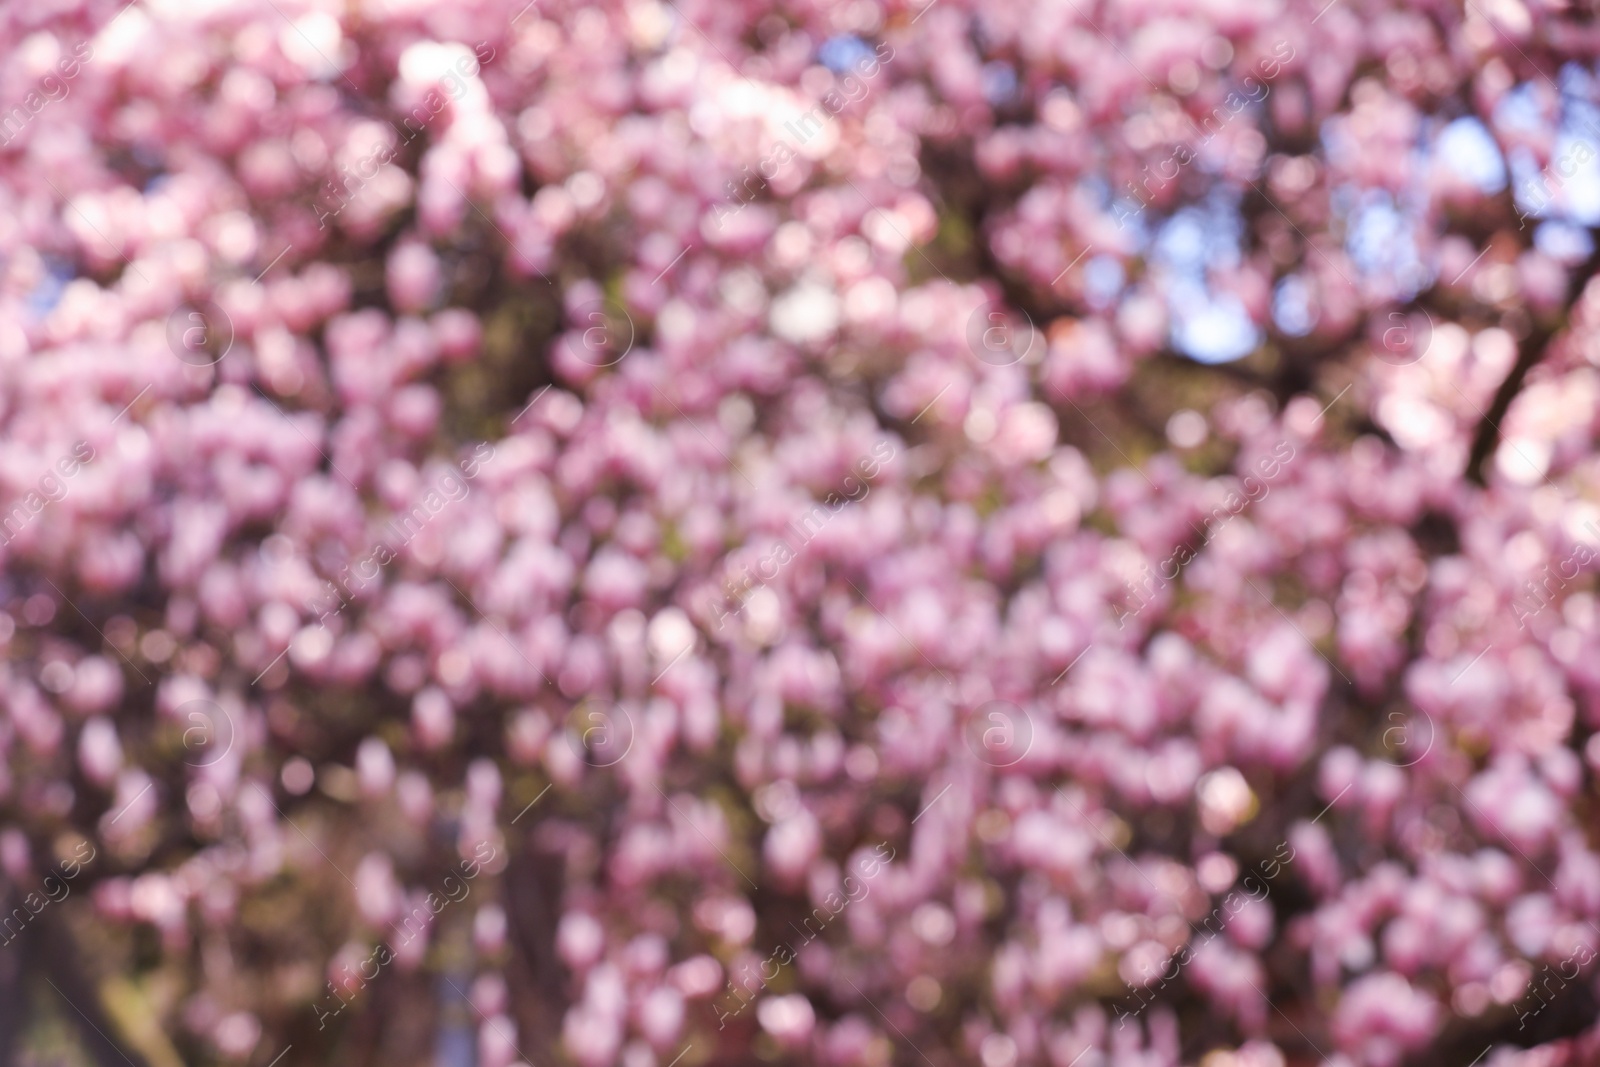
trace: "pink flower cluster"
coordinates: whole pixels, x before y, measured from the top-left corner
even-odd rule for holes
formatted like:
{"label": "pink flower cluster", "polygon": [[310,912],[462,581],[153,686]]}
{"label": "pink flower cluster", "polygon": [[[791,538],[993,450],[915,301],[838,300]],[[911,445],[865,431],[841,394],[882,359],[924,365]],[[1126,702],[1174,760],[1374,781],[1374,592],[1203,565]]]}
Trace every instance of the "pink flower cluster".
{"label": "pink flower cluster", "polygon": [[[0,10],[0,159],[0,507],[27,511],[0,549],[0,919],[86,848],[85,891],[6,929],[57,989],[0,966],[0,1003],[67,997],[44,1013],[145,1063],[420,1062],[646,1067],[749,1063],[1030,1067],[1573,1065],[1595,1061],[1600,850],[1589,830],[1600,770],[1600,617],[1588,562],[1600,545],[1600,267],[1579,175],[1534,207],[1517,190],[1564,150],[1599,87],[1593,27],[1562,5],[1252,4],[483,0],[243,0],[201,5],[64,0]],[[470,859],[474,891],[446,910],[431,889]],[[1243,884],[1287,843],[1293,858],[1259,898]],[[59,71],[72,90],[32,104]],[[389,950],[397,919],[428,916]]]}

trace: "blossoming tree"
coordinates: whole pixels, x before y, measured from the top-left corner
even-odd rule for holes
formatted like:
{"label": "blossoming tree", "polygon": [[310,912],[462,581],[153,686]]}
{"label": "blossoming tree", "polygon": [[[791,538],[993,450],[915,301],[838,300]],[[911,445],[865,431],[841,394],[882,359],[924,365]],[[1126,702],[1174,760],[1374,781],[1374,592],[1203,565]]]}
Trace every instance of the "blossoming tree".
{"label": "blossoming tree", "polygon": [[1600,849],[1590,830],[1600,763],[1600,629],[1590,572],[1600,545],[1600,300],[1590,284],[1600,212],[1595,26],[1583,6],[1518,0],[1157,3],[1111,0],[751,1],[63,0],[0,10],[0,1061],[150,1065],[368,1063],[662,1067],[741,1063],[1257,1067],[1595,1063]]}

